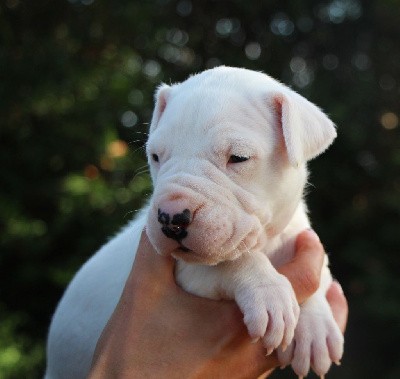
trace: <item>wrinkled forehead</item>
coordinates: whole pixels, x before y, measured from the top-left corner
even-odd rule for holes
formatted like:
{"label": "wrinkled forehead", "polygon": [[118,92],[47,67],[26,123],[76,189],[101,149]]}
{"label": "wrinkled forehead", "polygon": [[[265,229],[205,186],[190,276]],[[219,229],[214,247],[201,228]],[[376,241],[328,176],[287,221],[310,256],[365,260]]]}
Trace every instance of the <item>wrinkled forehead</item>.
{"label": "wrinkled forehead", "polygon": [[269,141],[275,138],[276,131],[274,125],[276,116],[272,110],[268,107],[266,99],[236,90],[228,89],[195,89],[188,91],[183,91],[176,93],[171,97],[156,129],[149,138],[161,141],[173,139],[175,144],[199,143],[207,137],[207,139],[245,139],[244,135],[260,141]]}

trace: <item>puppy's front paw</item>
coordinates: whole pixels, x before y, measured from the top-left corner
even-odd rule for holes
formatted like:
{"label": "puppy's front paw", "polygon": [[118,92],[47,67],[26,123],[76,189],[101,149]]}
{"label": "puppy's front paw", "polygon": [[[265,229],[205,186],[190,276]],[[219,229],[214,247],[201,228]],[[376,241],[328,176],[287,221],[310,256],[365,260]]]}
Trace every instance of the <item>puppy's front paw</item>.
{"label": "puppy's front paw", "polygon": [[290,283],[283,275],[277,274],[270,282],[262,282],[242,289],[238,294],[236,300],[244,315],[244,321],[248,329],[251,338],[255,341],[261,338],[267,350],[267,355],[279,346],[288,346],[291,342],[293,338],[300,311],[294,292]]}
{"label": "puppy's front paw", "polygon": [[300,378],[307,375],[311,366],[315,373],[322,377],[328,372],[332,362],[339,364],[343,351],[344,338],[330,311],[323,309],[322,311],[314,310],[305,310],[301,309],[300,315],[293,340],[289,347],[284,351],[280,348],[277,350],[280,363],[284,366],[291,364],[293,369]]}

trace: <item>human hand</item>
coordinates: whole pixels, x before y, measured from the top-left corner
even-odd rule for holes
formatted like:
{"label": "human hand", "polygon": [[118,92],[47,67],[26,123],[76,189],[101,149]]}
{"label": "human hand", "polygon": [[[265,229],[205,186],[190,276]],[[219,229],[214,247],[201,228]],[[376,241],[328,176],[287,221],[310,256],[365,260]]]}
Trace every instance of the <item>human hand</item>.
{"label": "human hand", "polygon": [[[281,267],[278,271],[289,279],[294,289],[297,299],[300,304],[313,294],[317,290],[320,280],[320,275],[325,253],[324,249],[316,233],[311,230],[306,230],[299,234],[296,241],[294,259],[290,262]],[[334,280],[327,292],[326,296],[332,310],[335,320],[343,334],[347,325],[348,313],[348,304],[340,284]]]}
{"label": "human hand", "polygon": [[[200,298],[187,293],[178,287],[173,279],[174,261],[156,254],[145,233],[143,233],[133,267],[127,281],[119,302],[97,344],[89,379],[164,377],[169,378],[201,378],[205,377],[222,378],[255,378],[262,374],[267,375],[279,364],[275,354],[265,357],[265,350],[261,343],[252,344],[243,322],[243,316],[234,302],[226,301],[216,301]],[[293,260],[279,269],[291,282],[299,302],[305,301],[318,287],[324,252],[323,247],[315,233],[311,231],[305,231],[299,235],[296,244],[296,253]],[[333,284],[328,292],[327,297],[340,327],[344,330],[347,318],[347,304],[338,284]]]}

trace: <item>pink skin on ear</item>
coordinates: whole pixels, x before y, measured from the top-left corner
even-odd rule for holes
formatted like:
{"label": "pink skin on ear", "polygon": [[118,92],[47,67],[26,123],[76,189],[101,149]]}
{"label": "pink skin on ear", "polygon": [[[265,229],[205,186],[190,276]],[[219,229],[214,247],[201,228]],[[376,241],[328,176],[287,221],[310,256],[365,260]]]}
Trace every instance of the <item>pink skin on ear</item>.
{"label": "pink skin on ear", "polygon": [[161,84],[163,85],[159,86],[155,94],[155,106],[153,114],[150,128],[150,132],[152,132],[156,127],[167,105],[167,101],[170,93],[171,87],[165,84]]}
{"label": "pink skin on ear", "polygon": [[318,107],[311,103],[303,97],[291,90],[286,90],[285,93],[274,94],[272,98],[272,103],[277,114],[278,118],[278,125],[281,126],[285,145],[289,160],[293,167],[297,167],[322,153],[333,141],[336,136],[336,131],[333,123]]}
{"label": "pink skin on ear", "polygon": [[288,152],[287,149],[285,139],[283,132],[282,117],[282,98],[278,96],[277,96],[272,99],[273,104],[273,108],[275,112],[276,116],[277,131],[278,137],[277,152],[281,158],[282,158],[286,161],[289,162]]}

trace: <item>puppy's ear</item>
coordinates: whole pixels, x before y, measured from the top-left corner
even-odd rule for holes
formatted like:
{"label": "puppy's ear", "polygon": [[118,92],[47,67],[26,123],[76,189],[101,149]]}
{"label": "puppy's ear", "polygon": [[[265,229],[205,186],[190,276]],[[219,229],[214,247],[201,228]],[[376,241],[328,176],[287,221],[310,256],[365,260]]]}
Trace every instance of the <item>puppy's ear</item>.
{"label": "puppy's ear", "polygon": [[160,119],[167,105],[167,103],[170,93],[171,87],[166,84],[161,84],[157,89],[154,96],[155,101],[155,105],[152,117],[150,128],[150,133],[155,130]]}
{"label": "puppy's ear", "polygon": [[333,141],[337,135],[333,122],[316,106],[294,91],[288,90],[281,93],[273,94],[272,99],[274,108],[278,116],[278,121],[282,130],[285,144],[289,160],[292,165],[296,167],[317,156],[323,152]]}

